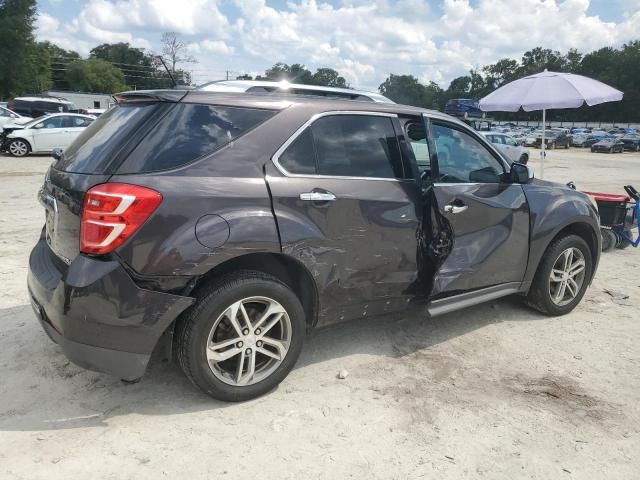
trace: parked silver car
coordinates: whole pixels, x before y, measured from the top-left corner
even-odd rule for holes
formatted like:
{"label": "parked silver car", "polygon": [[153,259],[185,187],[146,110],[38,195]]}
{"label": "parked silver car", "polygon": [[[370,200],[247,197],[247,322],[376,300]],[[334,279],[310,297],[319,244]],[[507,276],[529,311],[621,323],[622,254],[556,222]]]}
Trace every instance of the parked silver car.
{"label": "parked silver car", "polygon": [[517,162],[527,164],[529,157],[529,151],[526,147],[520,146],[516,140],[510,136],[499,132],[481,132],[505,157],[510,163]]}

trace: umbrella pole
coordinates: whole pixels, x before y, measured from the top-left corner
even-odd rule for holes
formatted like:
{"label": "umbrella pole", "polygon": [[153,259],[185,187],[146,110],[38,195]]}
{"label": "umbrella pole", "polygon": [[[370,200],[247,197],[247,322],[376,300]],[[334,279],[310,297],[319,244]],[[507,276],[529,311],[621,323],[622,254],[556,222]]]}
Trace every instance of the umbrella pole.
{"label": "umbrella pole", "polygon": [[542,130],[541,153],[541,165],[540,178],[543,179],[544,177],[544,171],[545,149],[545,140],[546,118],[546,109],[543,109],[542,112]]}

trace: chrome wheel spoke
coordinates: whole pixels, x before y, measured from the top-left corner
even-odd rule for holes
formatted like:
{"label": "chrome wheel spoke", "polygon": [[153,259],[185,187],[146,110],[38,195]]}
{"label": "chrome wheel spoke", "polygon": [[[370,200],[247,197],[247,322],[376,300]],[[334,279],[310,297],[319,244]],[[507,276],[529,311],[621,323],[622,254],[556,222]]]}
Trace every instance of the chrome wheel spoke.
{"label": "chrome wheel spoke", "polygon": [[242,335],[242,328],[237,319],[239,309],[242,304],[240,301],[233,304],[227,309],[223,315],[227,317],[239,337],[243,336]]}
{"label": "chrome wheel spoke", "polygon": [[240,375],[237,380],[237,383],[241,385],[245,385],[253,379],[255,373],[256,355],[255,351],[252,351],[251,355],[249,356],[248,361],[247,371],[244,375]]}
{"label": "chrome wheel spoke", "polygon": [[[271,303],[261,317],[254,326],[254,329],[261,327],[263,323],[265,323],[272,315],[276,314],[280,314],[278,320],[282,315],[286,313],[284,309],[280,304],[276,303]],[[263,330],[263,332],[267,330]]]}
{"label": "chrome wheel spoke", "polygon": [[573,277],[584,271],[585,267],[585,261],[581,259],[579,259],[579,260],[572,264],[568,272],[571,277]]}
{"label": "chrome wheel spoke", "polygon": [[552,282],[561,282],[562,280],[563,271],[559,269],[553,268],[551,274],[551,278],[550,278]]}
{"label": "chrome wheel spoke", "polygon": [[257,350],[257,352],[274,359],[279,361],[283,358],[277,353],[276,353],[272,351],[259,347],[255,350]]}
{"label": "chrome wheel spoke", "polygon": [[[240,353],[242,353],[242,349],[237,347],[230,348],[221,352],[213,347],[220,344],[215,344],[207,347],[207,357],[209,361],[217,363],[227,360]],[[225,343],[224,341],[220,343]],[[218,348],[223,348],[222,346]],[[235,339],[234,344],[236,340]]]}
{"label": "chrome wheel spoke", "polygon": [[270,337],[263,337],[262,340],[265,345],[268,345],[273,347],[277,349],[280,356],[282,359],[286,355],[287,349],[287,348],[282,341],[277,340]]}
{"label": "chrome wheel spoke", "polygon": [[251,328],[251,321],[247,313],[243,303],[240,303],[239,309],[242,315],[245,327],[250,328]]}
{"label": "chrome wheel spoke", "polygon": [[578,285],[573,278],[569,278],[566,282],[566,287],[569,291],[571,298],[575,298],[575,297],[578,293],[579,289]]}
{"label": "chrome wheel spoke", "polygon": [[243,376],[244,364],[245,360],[245,356],[243,353],[239,358],[239,360],[237,366],[235,378],[236,383],[240,383],[241,380]]}
{"label": "chrome wheel spoke", "polygon": [[566,283],[567,282],[563,281],[559,283],[559,284],[554,297],[554,301],[559,304],[564,298],[566,287]]}

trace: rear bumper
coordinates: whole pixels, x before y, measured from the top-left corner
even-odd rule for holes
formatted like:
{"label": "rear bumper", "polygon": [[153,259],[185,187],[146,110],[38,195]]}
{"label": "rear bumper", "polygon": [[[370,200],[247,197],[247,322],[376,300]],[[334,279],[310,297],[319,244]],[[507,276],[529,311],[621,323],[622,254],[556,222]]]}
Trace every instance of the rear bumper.
{"label": "rear bumper", "polygon": [[28,287],[35,312],[45,330],[54,341],[60,345],[68,359],[81,367],[114,375],[124,379],[135,379],[143,375],[152,352],[160,337],[171,323],[188,307],[194,302],[193,298],[152,291],[139,288],[118,261],[107,261],[80,255],[68,266],[55,256],[42,237],[31,252],[29,264]]}

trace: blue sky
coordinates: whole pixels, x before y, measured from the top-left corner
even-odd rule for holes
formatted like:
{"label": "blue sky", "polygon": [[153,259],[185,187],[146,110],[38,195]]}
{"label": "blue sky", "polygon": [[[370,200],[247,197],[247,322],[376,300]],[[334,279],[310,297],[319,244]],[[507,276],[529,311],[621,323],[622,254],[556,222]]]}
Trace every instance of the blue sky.
{"label": "blue sky", "polygon": [[222,78],[227,70],[237,73],[259,73],[278,61],[306,64],[309,68],[332,67],[341,72],[353,86],[375,89],[389,73],[411,73],[423,81],[433,80],[445,86],[451,78],[504,57],[519,58],[523,52],[538,45],[563,51],[573,47],[585,52],[605,46],[615,46],[640,37],[640,0],[255,0],[41,0],[38,5],[37,37],[86,55],[92,47],[102,43],[124,41],[151,51],[160,50],[159,39],[163,31],[175,31],[188,43],[190,52],[200,62],[187,66],[197,83]]}

